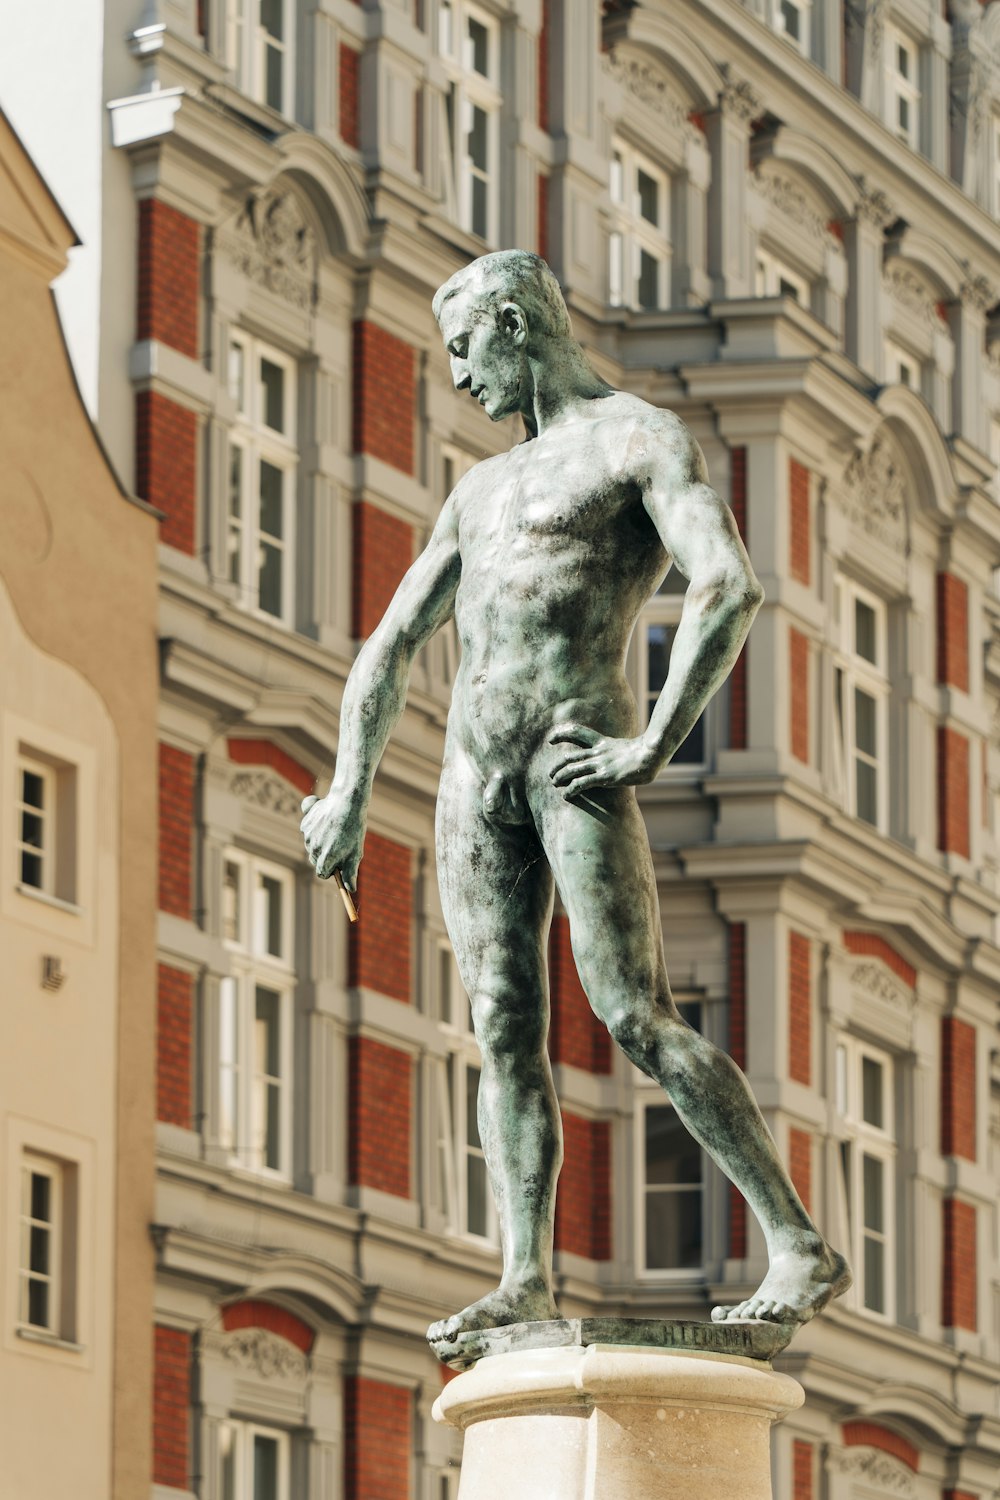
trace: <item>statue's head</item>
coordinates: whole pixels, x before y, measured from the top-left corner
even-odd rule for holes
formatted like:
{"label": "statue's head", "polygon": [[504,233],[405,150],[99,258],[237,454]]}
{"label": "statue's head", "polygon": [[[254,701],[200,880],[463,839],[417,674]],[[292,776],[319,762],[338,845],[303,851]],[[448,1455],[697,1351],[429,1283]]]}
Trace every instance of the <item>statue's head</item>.
{"label": "statue's head", "polygon": [[451,277],[436,293],[432,304],[451,363],[452,378],[457,390],[469,389],[494,422],[523,409],[529,377],[529,357],[542,355],[547,347],[572,339],[571,321],[558,283],[541,256],[522,250],[510,250],[482,256]]}

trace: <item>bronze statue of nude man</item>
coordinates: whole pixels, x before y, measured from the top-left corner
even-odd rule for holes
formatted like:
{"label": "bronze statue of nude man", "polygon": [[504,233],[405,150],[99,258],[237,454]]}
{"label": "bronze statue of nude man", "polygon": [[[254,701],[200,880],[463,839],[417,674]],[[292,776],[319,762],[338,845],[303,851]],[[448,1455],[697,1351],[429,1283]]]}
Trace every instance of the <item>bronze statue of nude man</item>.
{"label": "bronze statue of nude man", "polygon": [[[445,1343],[473,1330],[557,1318],[551,1276],[555,1187],[562,1156],[560,1119],[546,1048],[549,1011],[545,952],[555,884],[568,915],[574,956],[590,1004],[629,1059],[667,1091],[683,1123],[747,1198],[765,1232],[771,1267],[756,1294],[735,1306],[714,1308],[712,1317],[804,1322],[851,1283],[847,1262],[824,1242],[796,1193],[743,1075],[733,1061],[680,1019],[665,968],[653,866],[635,791],[671,759],[735,660],[763,596],[729,510],[709,486],[701,450],[679,417],[608,386],[590,367],[573,334],[558,284],[540,257],[516,249],[478,258],[439,289],[433,301],[457,391],[468,390],[494,422],[520,414],[526,441],[475,466],[448,496],[426,549],[409,570],[350,673],[343,699],[335,777],[327,797],[305,802],[301,831],[319,877],[339,872],[352,891],[362,854],[373,775],[404,702],[411,662],[419,649],[454,612],[462,653],[448,723],[437,812],[436,848],[443,908],[482,1054],[479,1125],[500,1224],[504,1271],[498,1289],[428,1330],[430,1340]],[[623,666],[636,618],[673,562],[688,581],[667,680],[647,726],[641,725]]]}

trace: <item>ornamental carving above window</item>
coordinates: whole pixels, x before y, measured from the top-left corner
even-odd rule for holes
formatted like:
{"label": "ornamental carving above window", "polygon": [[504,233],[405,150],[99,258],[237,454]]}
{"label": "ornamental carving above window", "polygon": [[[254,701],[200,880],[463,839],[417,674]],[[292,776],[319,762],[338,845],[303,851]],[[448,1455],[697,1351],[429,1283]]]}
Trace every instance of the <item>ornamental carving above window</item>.
{"label": "ornamental carving above window", "polygon": [[251,1369],[263,1379],[281,1378],[304,1378],[308,1370],[308,1359],[303,1353],[285,1340],[263,1329],[249,1328],[235,1331],[225,1337],[222,1349],[225,1358],[246,1369]]}
{"label": "ornamental carving above window", "polygon": [[265,191],[250,193],[230,232],[224,236],[223,242],[233,263],[244,275],[300,308],[308,308],[312,300],[316,252],[315,235],[307,224],[293,194]]}

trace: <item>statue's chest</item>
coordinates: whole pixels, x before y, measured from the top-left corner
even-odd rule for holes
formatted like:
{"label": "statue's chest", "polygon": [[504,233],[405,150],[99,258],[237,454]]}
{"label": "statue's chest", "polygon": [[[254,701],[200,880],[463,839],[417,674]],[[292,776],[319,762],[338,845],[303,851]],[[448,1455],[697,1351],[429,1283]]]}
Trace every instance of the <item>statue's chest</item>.
{"label": "statue's chest", "polygon": [[527,547],[558,547],[560,541],[586,540],[605,528],[621,502],[620,492],[607,473],[603,455],[591,444],[563,442],[531,443],[513,451],[478,496],[467,517],[467,540],[479,553],[498,546],[518,552]]}

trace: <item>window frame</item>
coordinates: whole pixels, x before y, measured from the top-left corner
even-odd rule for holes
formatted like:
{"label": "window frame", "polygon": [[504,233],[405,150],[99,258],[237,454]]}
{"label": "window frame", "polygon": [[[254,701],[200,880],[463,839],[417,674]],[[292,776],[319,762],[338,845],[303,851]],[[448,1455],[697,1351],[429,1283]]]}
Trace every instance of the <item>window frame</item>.
{"label": "window frame", "polygon": [[[791,45],[806,58],[811,57],[812,29],[812,7],[811,0],[774,0],[774,29]],[[800,26],[800,34],[797,39],[789,32],[785,21],[784,8],[786,4],[798,14]]]}
{"label": "window frame", "polygon": [[[890,684],[888,649],[888,611],[887,602],[853,579],[841,574],[834,585],[840,592],[839,648],[834,658],[833,717],[837,732],[833,737],[848,814],[880,833],[888,833],[889,694]],[[875,699],[876,752],[872,757],[857,746],[856,702],[855,693],[859,690]],[[856,762],[858,754],[875,767],[876,820],[861,817],[858,809]],[[857,601],[874,610],[877,663],[870,662],[856,650],[855,626]]]}
{"label": "window frame", "polygon": [[281,70],[281,104],[271,103],[267,97],[268,88],[267,65],[268,38],[275,35],[266,31],[261,18],[263,0],[226,0],[226,64],[234,74],[237,88],[255,102],[287,118],[294,118],[294,35],[295,7],[291,0],[276,0],[281,8],[284,37],[278,49],[282,57]]}
{"label": "window frame", "polygon": [[[903,385],[919,394],[923,394],[924,378],[924,360],[917,354],[893,338],[887,336],[884,341],[885,383]],[[903,379],[903,368],[910,368],[914,376],[913,380]]]}
{"label": "window frame", "polygon": [[[677,1191],[698,1192],[700,1196],[701,1230],[701,1258],[697,1266],[654,1268],[646,1266],[646,1231],[647,1197],[650,1190],[647,1178],[645,1117],[650,1108],[675,1109],[668,1095],[649,1078],[635,1070],[633,1096],[633,1198],[634,1266],[636,1279],[643,1282],[672,1283],[704,1280],[705,1272],[710,1182],[706,1154],[691,1137],[693,1145],[700,1153],[701,1174],[699,1186],[683,1185]],[[683,1016],[704,1035],[708,1009],[701,998],[686,999],[676,995],[675,1000]]]}
{"label": "window frame", "polygon": [[[673,249],[671,237],[671,179],[668,170],[620,136],[612,139],[609,170],[610,225],[608,239],[608,301],[610,306],[637,312],[662,311],[670,308]],[[656,264],[657,291],[655,305],[651,307],[640,300],[643,252],[647,254]],[[641,195],[638,182],[640,172],[652,181],[657,191],[657,221],[649,220],[640,212]],[[620,192],[616,187],[616,161],[620,166]]]}
{"label": "window frame", "polygon": [[[812,311],[812,284],[808,277],[761,243],[756,250],[754,270],[754,293],[756,297],[789,297],[808,311]],[[783,291],[781,281],[785,282],[794,290]]]}
{"label": "window frame", "polygon": [[[17,881],[19,889],[43,894],[52,898],[56,897],[59,831],[57,774],[54,767],[22,749],[18,750],[16,768],[16,801],[15,808],[17,821],[15,851],[17,857],[18,873]],[[42,841],[36,848],[24,840],[24,818],[26,814],[39,817],[42,827]],[[37,807],[27,802],[24,796],[24,779],[26,774],[37,776],[42,783],[42,803]],[[26,879],[24,873],[24,859],[26,855],[30,857],[37,855],[41,869],[41,878],[37,883]]]}
{"label": "window frame", "polygon": [[[41,1334],[60,1341],[68,1340],[68,1331],[65,1325],[64,1284],[68,1249],[66,1216],[64,1210],[65,1188],[65,1167],[58,1159],[25,1148],[21,1157],[21,1195],[19,1217],[17,1327],[31,1334]],[[26,1211],[25,1188],[28,1183],[28,1207],[30,1211],[30,1181],[35,1175],[47,1178],[51,1185],[51,1215],[48,1221],[36,1220]],[[31,1229],[44,1223],[48,1225],[50,1273],[46,1274],[31,1267]],[[34,1281],[44,1281],[48,1288],[48,1299],[51,1316],[48,1323],[35,1323],[30,1320],[30,1295],[26,1289]],[[25,1259],[25,1228],[28,1232],[27,1265]]]}
{"label": "window frame", "polygon": [[[227,581],[236,589],[239,606],[256,617],[291,628],[296,613],[295,586],[296,514],[299,454],[297,439],[298,406],[297,365],[292,357],[241,328],[232,328],[228,333],[225,377],[227,390],[236,407],[236,418],[228,433],[224,485],[224,552]],[[259,470],[264,462],[281,473],[282,535],[278,540],[261,526],[262,502]],[[280,609],[277,613],[260,605],[260,590],[262,537],[280,556]],[[263,360],[277,367],[283,374],[284,431],[271,427],[266,420],[266,401],[260,371]],[[241,455],[240,518],[234,521],[233,462],[238,451]],[[233,356],[239,350],[243,369],[241,381],[234,380]]]}
{"label": "window frame", "polygon": [[[469,1142],[468,1099],[468,1070],[482,1071],[482,1058],[471,1023],[471,1009],[450,944],[444,939],[432,945],[439,1026],[446,1040],[447,1057],[442,1061],[437,1094],[437,1165],[448,1236],[494,1250],[500,1245],[498,1218],[482,1146]],[[486,1234],[469,1229],[468,1177],[470,1159],[482,1161],[485,1186]],[[452,998],[446,1014],[446,994]]]}
{"label": "window frame", "polygon": [[[469,0],[438,0],[436,50],[451,88],[445,116],[451,189],[456,217],[460,227],[492,247],[499,243],[500,120],[503,103],[500,81],[501,26],[496,17]],[[485,114],[487,165],[485,171],[477,168],[466,146],[472,131],[471,112],[478,108]],[[469,54],[469,22],[482,26],[487,38],[487,74],[476,71]],[[485,182],[485,231],[476,228],[474,179]],[[452,22],[450,39],[445,37],[445,16],[450,14]]]}
{"label": "window frame", "polygon": [[[915,151],[919,150],[921,131],[921,97],[920,82],[921,48],[918,40],[896,24],[885,28],[885,49],[886,124],[893,135]],[[898,56],[901,51],[912,59],[913,77],[909,79],[898,67]],[[899,105],[905,101],[911,118],[909,126],[904,128],[899,121]]]}
{"label": "window frame", "polygon": [[253,1475],[253,1458],[254,1438],[259,1435],[275,1441],[279,1457],[278,1480],[275,1500],[291,1500],[291,1436],[288,1431],[254,1420],[227,1417],[218,1424],[218,1470],[216,1478],[217,1492],[220,1498],[226,1495],[224,1466],[226,1461],[223,1436],[227,1429],[234,1433],[234,1465],[232,1493],[234,1500],[263,1500],[255,1494]]}
{"label": "window frame", "polygon": [[[296,979],[294,967],[295,910],[295,879],[292,870],[229,846],[222,852],[222,908],[224,921],[229,866],[240,872],[236,938],[228,936],[223,925],[222,942],[230,957],[230,972],[220,980],[216,1035],[217,1143],[231,1169],[286,1184],[292,1177],[292,1096],[294,1089],[294,1003]],[[279,1055],[277,1129],[278,1133],[277,1166],[269,1166],[264,1158],[267,1148],[267,1090],[273,1086],[273,1075],[259,1071],[255,1044],[258,995],[260,988],[278,996],[277,1038]],[[261,877],[275,880],[282,893],[280,920],[280,955],[269,953],[258,926],[262,904],[256,880]],[[260,1135],[262,1147],[253,1145]]]}
{"label": "window frame", "polygon": [[[636,628],[637,645],[635,694],[640,718],[640,732],[645,732],[655,699],[650,703],[649,672],[649,630],[661,626],[669,626],[675,631],[683,610],[685,594],[656,593],[644,608]],[[678,779],[706,774],[711,764],[711,749],[710,736],[712,725],[713,707],[711,702],[706,705],[691,731],[692,736],[701,725],[702,755],[698,761],[679,761],[675,758],[660,769],[656,779],[667,777]]]}
{"label": "window frame", "polygon": [[[884,1323],[896,1322],[898,1298],[896,1257],[898,1197],[896,1171],[899,1146],[896,1124],[896,1061],[891,1053],[858,1037],[844,1033],[836,1038],[834,1050],[835,1104],[839,1123],[847,1128],[840,1137],[837,1181],[841,1207],[850,1240],[850,1253],[856,1276],[850,1296],[858,1312]],[[864,1158],[876,1161],[882,1166],[884,1231],[880,1237],[884,1256],[885,1310],[868,1305],[865,1240],[880,1233],[864,1222]],[[883,1108],[890,1127],[879,1127],[864,1118],[863,1095],[863,1069],[865,1060],[873,1061],[883,1069]],[[851,1152],[850,1173],[844,1171],[844,1150]]]}

